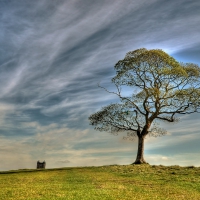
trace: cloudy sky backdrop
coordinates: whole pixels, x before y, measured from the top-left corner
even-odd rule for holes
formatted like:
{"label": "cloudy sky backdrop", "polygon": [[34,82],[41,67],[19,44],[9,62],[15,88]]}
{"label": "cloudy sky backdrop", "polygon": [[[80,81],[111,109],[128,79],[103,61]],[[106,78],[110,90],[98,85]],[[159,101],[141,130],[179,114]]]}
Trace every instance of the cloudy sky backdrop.
{"label": "cloudy sky backdrop", "polygon": [[[115,136],[108,133],[97,132],[89,125],[88,116],[111,102],[117,102],[118,98],[97,87],[97,82],[111,90],[116,90],[111,83],[111,78],[115,75],[114,66],[116,62],[124,57],[127,52],[144,47],[148,49],[161,48],[179,61],[200,63],[200,0],[194,0],[101,0],[36,0],[32,1],[18,0],[0,0],[0,159],[0,170],[35,168],[37,160],[46,160],[48,168],[75,166],[94,166],[112,164],[129,164],[135,161],[137,146],[137,138],[133,141],[122,140],[123,135]],[[147,138],[145,142],[145,160],[151,164],[175,165],[191,165],[200,166],[200,128],[199,124],[200,118],[198,114],[183,116],[181,122],[175,125],[167,124],[161,124],[170,133],[166,136],[158,138]]]}

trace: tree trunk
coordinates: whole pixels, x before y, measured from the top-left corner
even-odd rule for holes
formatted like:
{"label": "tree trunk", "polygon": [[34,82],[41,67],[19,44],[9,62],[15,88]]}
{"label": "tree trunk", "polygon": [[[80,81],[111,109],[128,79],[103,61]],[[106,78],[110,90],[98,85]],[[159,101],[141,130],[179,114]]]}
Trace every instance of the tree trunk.
{"label": "tree trunk", "polygon": [[144,140],[145,136],[138,136],[138,147],[137,156],[135,162],[132,164],[140,164],[147,163],[144,159],[143,155],[144,157]]}

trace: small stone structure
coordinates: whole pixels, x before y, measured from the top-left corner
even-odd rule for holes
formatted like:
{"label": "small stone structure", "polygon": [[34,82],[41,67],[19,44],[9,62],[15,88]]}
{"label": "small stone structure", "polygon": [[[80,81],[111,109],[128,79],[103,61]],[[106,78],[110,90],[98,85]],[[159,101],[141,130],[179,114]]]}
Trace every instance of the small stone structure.
{"label": "small stone structure", "polygon": [[37,161],[37,169],[45,169],[46,163],[44,160],[43,162]]}

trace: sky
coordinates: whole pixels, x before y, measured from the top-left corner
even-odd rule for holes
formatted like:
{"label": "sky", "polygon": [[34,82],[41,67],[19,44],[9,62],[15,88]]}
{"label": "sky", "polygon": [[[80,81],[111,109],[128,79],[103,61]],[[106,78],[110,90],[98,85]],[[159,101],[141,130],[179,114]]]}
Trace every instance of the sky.
{"label": "sky", "polygon": [[[38,160],[46,162],[46,168],[72,167],[79,166],[98,166],[115,164],[124,165],[130,164],[135,161],[137,150],[137,137],[132,141],[124,140],[122,135],[115,136],[109,133],[95,131],[93,126],[89,125],[88,117],[110,103],[119,102],[118,97],[105,91],[97,86],[98,83],[112,91],[116,90],[110,79],[115,76],[114,66],[118,60],[123,59],[126,53],[140,48],[155,49],[162,49],[179,61],[196,63],[200,65],[200,0],[194,0],[100,0],[36,0],[32,1],[18,0],[0,0],[0,148],[0,171],[25,168],[34,169]],[[156,138],[150,137],[145,138],[145,159],[149,164],[160,165],[200,166],[200,133],[199,129],[200,115],[199,114],[181,116],[181,121],[173,125],[168,123],[160,125],[168,131],[168,135]]]}

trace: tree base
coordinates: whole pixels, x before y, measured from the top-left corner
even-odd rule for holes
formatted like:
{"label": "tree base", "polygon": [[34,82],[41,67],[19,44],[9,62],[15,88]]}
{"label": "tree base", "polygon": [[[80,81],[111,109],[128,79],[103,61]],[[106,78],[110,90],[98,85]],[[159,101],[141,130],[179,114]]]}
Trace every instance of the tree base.
{"label": "tree base", "polygon": [[137,160],[133,163],[131,164],[150,164],[148,163],[144,160]]}

